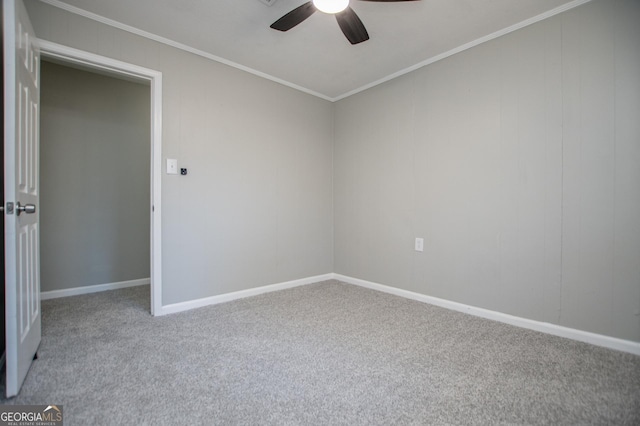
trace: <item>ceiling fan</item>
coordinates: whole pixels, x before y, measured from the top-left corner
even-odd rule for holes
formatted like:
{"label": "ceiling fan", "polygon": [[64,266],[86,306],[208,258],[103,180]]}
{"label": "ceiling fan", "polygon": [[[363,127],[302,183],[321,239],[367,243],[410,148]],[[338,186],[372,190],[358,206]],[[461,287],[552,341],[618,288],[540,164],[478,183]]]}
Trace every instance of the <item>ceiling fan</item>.
{"label": "ceiling fan", "polygon": [[[270,28],[282,31],[287,31],[299,24],[308,18],[318,10],[328,14],[334,14],[339,25],[342,31],[350,43],[354,45],[365,41],[369,39],[367,31],[362,22],[352,8],[349,7],[349,0],[312,0],[292,10],[273,23]],[[359,0],[362,1],[385,2],[417,1],[418,0]]]}

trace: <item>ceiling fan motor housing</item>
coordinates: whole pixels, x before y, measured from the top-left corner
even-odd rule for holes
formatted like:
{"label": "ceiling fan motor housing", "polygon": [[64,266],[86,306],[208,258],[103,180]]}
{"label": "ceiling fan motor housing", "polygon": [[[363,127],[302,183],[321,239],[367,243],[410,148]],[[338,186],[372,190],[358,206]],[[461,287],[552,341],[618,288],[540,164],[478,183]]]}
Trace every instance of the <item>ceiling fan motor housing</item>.
{"label": "ceiling fan motor housing", "polygon": [[[339,26],[345,36],[352,45],[358,44],[370,38],[364,25],[354,10],[349,7],[349,0],[310,0],[287,13],[271,25],[270,28],[280,31],[287,31],[304,21],[312,15],[318,10],[330,14],[334,15]],[[380,2],[385,2],[389,3],[396,2],[417,1],[419,0],[363,0],[361,1]]]}

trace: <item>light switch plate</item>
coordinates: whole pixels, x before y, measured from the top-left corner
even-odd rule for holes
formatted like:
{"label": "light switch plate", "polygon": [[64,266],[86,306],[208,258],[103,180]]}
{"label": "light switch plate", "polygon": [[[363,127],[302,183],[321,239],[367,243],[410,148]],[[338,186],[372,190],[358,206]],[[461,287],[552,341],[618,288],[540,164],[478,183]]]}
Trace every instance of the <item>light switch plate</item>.
{"label": "light switch plate", "polygon": [[167,168],[166,173],[169,174],[178,174],[178,164],[177,159],[167,159]]}

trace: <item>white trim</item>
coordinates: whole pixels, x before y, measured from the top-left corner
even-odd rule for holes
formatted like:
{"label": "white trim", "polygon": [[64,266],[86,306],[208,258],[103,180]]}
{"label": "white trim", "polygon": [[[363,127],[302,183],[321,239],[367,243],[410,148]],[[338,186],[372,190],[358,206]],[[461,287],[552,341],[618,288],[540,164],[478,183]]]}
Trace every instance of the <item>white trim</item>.
{"label": "white trim", "polygon": [[200,56],[205,58],[249,73],[260,77],[328,101],[333,101],[330,97],[263,72],[251,68],[226,59],[198,49],[170,39],[139,29],[85,10],[65,3],[58,0],[39,0],[42,2],[69,12],[104,24],[172,47]]}
{"label": "white trim", "polygon": [[42,2],[69,12],[104,24],[146,38],[232,67],[317,97],[331,102],[335,102],[376,86],[463,51],[533,24],[584,4],[593,0],[575,0],[523,21],[440,54],[353,90],[334,97],[327,96],[309,89],[209,53],[158,35],[136,28],[68,4],[58,0],[39,0]]}
{"label": "white trim", "polygon": [[39,40],[42,57],[56,58],[63,61],[82,65],[87,67],[121,75],[140,80],[148,81],[150,85],[151,98],[150,102],[151,114],[151,171],[150,230],[151,302],[151,314],[155,315],[162,307],[162,279],[161,206],[162,138],[162,73],[158,71],[87,52],[44,40]]}
{"label": "white trim", "polygon": [[166,305],[162,307],[159,315],[171,314],[186,311],[193,309],[227,302],[239,299],[262,294],[291,288],[328,280],[335,278],[333,273],[315,276],[253,288],[189,301]]}
{"label": "white trim", "polygon": [[575,0],[548,11],[498,31],[477,39],[445,52],[425,60],[414,65],[394,73],[356,89],[350,91],[331,99],[333,102],[338,101],[406,74],[449,57],[466,50],[523,28],[589,2],[593,0]]}
{"label": "white trim", "polygon": [[142,278],[144,279],[139,279],[119,282],[109,283],[64,289],[41,292],[40,296],[42,300],[46,300],[59,298],[93,293],[139,286],[150,284],[150,278]]}
{"label": "white trim", "polygon": [[347,283],[387,293],[460,312],[520,327],[599,346],[630,353],[640,356],[640,343],[589,332],[544,322],[537,321],[476,307],[405,290],[351,277],[338,274],[333,274],[334,279]]}

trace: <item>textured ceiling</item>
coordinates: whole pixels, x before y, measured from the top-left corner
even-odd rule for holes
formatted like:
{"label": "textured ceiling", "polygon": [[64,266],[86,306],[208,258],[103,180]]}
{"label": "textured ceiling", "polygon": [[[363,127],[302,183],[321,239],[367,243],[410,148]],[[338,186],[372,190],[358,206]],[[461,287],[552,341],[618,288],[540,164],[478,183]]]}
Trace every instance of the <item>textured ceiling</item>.
{"label": "textured ceiling", "polygon": [[270,6],[256,0],[40,0],[78,13],[99,15],[101,20],[119,26],[123,24],[192,48],[230,64],[265,76],[329,100],[336,100],[428,62],[440,56],[544,17],[583,3],[588,0],[428,0],[394,3],[382,3],[351,0],[351,5],[367,28],[371,40],[353,46],[345,39],[333,16],[318,12],[287,33],[270,29],[269,25],[289,11],[302,4],[306,0],[277,0]]}

